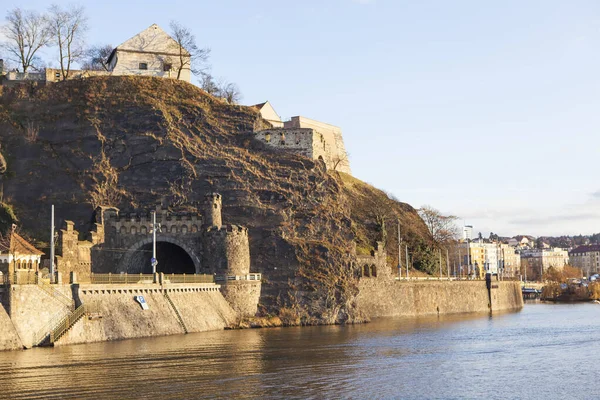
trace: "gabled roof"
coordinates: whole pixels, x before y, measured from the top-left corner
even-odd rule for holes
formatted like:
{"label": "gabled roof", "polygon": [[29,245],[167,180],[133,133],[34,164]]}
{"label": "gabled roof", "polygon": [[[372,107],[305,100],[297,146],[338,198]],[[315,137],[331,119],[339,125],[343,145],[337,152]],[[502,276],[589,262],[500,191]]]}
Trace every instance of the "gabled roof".
{"label": "gabled roof", "polygon": [[582,245],[570,251],[570,253],[577,253],[596,252],[600,252],[600,245],[595,244],[597,245]]}
{"label": "gabled roof", "polygon": [[[118,50],[136,52],[159,53],[170,53],[174,54],[179,52],[179,45],[177,41],[156,24],[152,24],[151,26],[132,37],[116,47],[108,58],[107,63],[109,63]],[[184,48],[185,55],[189,56],[189,52]]]}
{"label": "gabled roof", "polygon": [[8,252],[12,254],[42,255],[44,253],[37,249],[31,244],[15,232],[13,231],[9,234],[8,243],[5,241],[0,242],[0,251],[4,252]]}

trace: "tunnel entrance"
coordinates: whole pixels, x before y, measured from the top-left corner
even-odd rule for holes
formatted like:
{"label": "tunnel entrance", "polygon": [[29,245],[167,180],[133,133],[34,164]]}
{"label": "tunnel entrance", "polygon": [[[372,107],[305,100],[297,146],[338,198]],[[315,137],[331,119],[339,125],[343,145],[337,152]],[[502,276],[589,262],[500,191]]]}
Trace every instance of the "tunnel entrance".
{"label": "tunnel entrance", "polygon": [[[156,251],[158,263],[156,270],[158,272],[162,272],[166,274],[193,274],[196,272],[194,262],[188,253],[181,247],[173,243],[157,241],[156,246]],[[129,272],[138,273],[152,273],[151,259],[152,257],[152,242],[144,245],[134,252],[128,270]]]}

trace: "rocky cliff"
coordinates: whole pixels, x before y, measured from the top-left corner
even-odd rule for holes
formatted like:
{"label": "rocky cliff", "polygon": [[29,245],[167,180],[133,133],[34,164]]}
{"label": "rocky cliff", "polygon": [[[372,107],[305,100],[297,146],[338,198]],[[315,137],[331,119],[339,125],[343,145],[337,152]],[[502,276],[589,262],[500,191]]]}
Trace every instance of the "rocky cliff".
{"label": "rocky cliff", "polygon": [[412,207],[389,198],[386,194],[356,179],[327,171],[323,164],[287,152],[266,148],[253,138],[253,132],[266,124],[253,108],[226,104],[188,83],[154,78],[118,77],[101,77],[64,82],[38,88],[5,89],[0,98],[0,139],[7,169],[3,177],[3,202],[12,206],[23,230],[34,238],[45,239],[51,204],[55,204],[57,218],[74,220],[81,233],[89,227],[92,210],[99,205],[114,205],[123,210],[147,210],[162,202],[174,210],[196,211],[204,194],[215,191],[223,194],[223,221],[248,226],[253,270],[264,274],[260,312],[265,315],[278,315],[287,323],[339,323],[363,320],[356,310],[358,280],[352,256],[355,251],[366,252],[381,238],[388,238],[389,265],[396,264],[395,221],[399,217],[411,245],[419,245],[425,228]]}

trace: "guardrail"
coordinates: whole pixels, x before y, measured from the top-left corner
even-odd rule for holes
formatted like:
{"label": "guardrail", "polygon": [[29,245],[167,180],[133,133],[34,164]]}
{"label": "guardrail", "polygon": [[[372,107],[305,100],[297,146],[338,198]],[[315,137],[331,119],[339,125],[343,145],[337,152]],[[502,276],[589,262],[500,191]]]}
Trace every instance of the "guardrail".
{"label": "guardrail", "polygon": [[254,273],[256,274],[238,275],[215,275],[214,280],[215,278],[215,282],[238,281],[261,281],[262,277],[263,276],[259,273]]}
{"label": "guardrail", "polygon": [[38,283],[38,287],[43,290],[49,295],[67,307],[68,307],[71,312],[74,310],[73,299],[70,298],[63,293],[56,289],[56,288],[40,279]]}
{"label": "guardrail", "polygon": [[164,274],[163,279],[163,283],[214,283],[214,278],[212,275],[204,274]]}
{"label": "guardrail", "polygon": [[71,313],[67,315],[54,327],[50,333],[50,343],[52,344],[57,340],[69,329],[85,314],[86,310],[85,304],[81,304],[80,306]]}
{"label": "guardrail", "polygon": [[4,285],[13,284],[25,285],[30,284],[37,284],[39,280],[39,275],[37,271],[31,270],[32,271],[16,271],[11,274],[1,274],[0,283]]}
{"label": "guardrail", "polygon": [[393,278],[397,281],[402,281],[406,282],[413,281],[485,281],[485,279],[478,279],[480,278],[472,279],[456,277],[441,277],[443,278],[437,277],[408,277],[410,278],[402,277],[398,278],[398,277]]}
{"label": "guardrail", "polygon": [[106,274],[98,274],[92,273],[90,276],[90,284],[141,284],[154,283],[154,274],[114,274],[110,273]]}

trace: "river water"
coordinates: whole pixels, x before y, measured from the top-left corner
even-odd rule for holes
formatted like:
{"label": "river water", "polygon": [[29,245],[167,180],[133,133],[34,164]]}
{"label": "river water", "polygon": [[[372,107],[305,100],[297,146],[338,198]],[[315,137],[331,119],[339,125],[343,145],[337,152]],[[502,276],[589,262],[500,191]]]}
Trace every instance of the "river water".
{"label": "river water", "polygon": [[600,358],[600,304],[561,305],[530,303],[520,312],[497,315],[465,315],[448,317],[381,319],[362,325],[264,329],[212,332],[186,335],[9,352],[0,352],[0,398],[19,399],[31,398],[124,399],[254,398],[354,398],[453,399],[476,398],[501,399],[525,398],[537,399],[600,398],[597,369]]}

